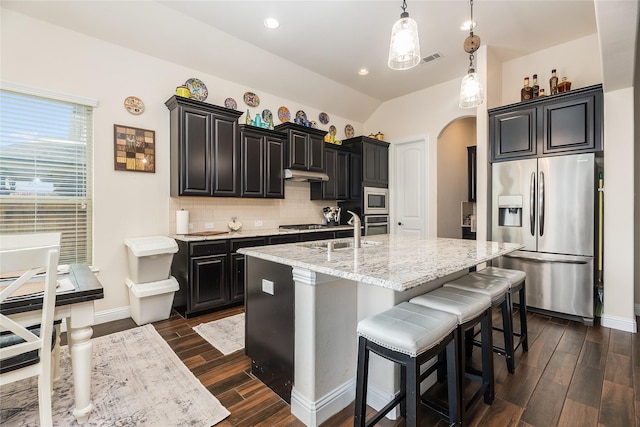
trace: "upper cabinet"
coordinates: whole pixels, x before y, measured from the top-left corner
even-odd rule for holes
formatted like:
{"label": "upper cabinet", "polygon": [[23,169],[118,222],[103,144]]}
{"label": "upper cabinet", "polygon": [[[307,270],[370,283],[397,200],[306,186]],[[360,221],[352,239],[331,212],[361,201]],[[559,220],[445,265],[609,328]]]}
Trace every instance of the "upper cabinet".
{"label": "upper cabinet", "polygon": [[489,124],[492,162],[579,152],[593,152],[602,150],[603,97],[601,84],[560,94],[539,98],[489,110]]}
{"label": "upper cabinet", "polygon": [[241,197],[249,197],[284,198],[284,147],[286,139],[286,134],[266,129],[259,128],[247,125],[240,125],[241,178]]}
{"label": "upper cabinet", "polygon": [[237,111],[173,95],[165,104],[170,111],[170,142],[171,196],[218,196],[231,197],[240,195],[240,146],[238,142],[238,117],[243,114]]}
{"label": "upper cabinet", "polygon": [[291,122],[287,122],[276,126],[275,131],[284,132],[287,136],[287,141],[285,149],[285,164],[286,168],[301,170],[320,172],[325,172],[325,168],[324,137],[327,132],[322,130],[303,126]]}
{"label": "upper cabinet", "polygon": [[388,188],[389,178],[389,167],[388,163],[389,159],[388,151],[389,143],[364,136],[360,136],[354,138],[346,139],[342,141],[343,146],[360,155],[361,163],[361,168],[352,168],[351,179],[356,181],[361,186],[381,187]]}
{"label": "upper cabinet", "polygon": [[311,199],[338,200],[346,200],[350,198],[350,164],[351,154],[345,147],[327,143],[325,147],[325,171],[329,177],[329,181],[319,182],[310,182]]}

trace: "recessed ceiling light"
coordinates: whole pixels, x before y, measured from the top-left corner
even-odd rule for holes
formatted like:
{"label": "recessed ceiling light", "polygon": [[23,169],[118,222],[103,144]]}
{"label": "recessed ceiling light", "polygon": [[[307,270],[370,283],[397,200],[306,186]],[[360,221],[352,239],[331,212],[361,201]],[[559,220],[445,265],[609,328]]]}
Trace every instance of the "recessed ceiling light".
{"label": "recessed ceiling light", "polygon": [[278,20],[274,18],[266,18],[264,22],[265,27],[269,28],[270,29],[275,29],[279,27],[279,25],[280,25]]}
{"label": "recessed ceiling light", "polygon": [[359,76],[360,75],[363,76],[369,74],[369,70],[365,68],[363,68],[358,71]]}
{"label": "recessed ceiling light", "polygon": [[469,31],[476,27],[476,22],[473,22],[472,28],[471,25],[471,21],[467,20],[469,21],[465,21],[460,27],[460,30],[463,31]]}

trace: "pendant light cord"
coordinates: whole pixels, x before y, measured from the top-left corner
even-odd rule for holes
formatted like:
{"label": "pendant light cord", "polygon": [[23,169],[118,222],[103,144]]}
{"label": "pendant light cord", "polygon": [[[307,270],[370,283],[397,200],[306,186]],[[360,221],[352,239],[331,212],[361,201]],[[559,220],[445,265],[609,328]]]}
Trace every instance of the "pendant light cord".
{"label": "pendant light cord", "polygon": [[473,0],[470,0],[470,25],[469,23],[470,31],[470,35],[473,36],[474,21],[473,20]]}
{"label": "pendant light cord", "polygon": [[403,9],[403,13],[407,12],[406,11],[407,5],[406,0],[403,0],[403,5],[400,7]]}

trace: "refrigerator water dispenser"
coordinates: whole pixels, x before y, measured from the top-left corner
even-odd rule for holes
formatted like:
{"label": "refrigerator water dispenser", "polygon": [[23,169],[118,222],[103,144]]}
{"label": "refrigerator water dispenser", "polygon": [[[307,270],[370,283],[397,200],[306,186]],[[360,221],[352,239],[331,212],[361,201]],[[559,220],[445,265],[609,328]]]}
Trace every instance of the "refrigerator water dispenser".
{"label": "refrigerator water dispenser", "polygon": [[498,196],[498,225],[504,227],[522,227],[522,219],[523,197],[522,195],[510,195],[506,196]]}

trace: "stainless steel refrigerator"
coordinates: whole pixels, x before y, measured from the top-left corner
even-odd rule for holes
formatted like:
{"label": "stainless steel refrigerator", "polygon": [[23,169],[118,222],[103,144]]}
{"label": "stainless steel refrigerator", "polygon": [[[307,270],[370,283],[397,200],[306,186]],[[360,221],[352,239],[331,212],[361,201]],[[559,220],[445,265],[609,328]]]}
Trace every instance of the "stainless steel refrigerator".
{"label": "stainless steel refrigerator", "polygon": [[595,236],[596,163],[594,153],[581,154],[493,163],[492,168],[492,241],[524,243],[524,248],[498,260],[496,265],[522,270],[527,273],[526,286],[527,305],[562,317],[579,318],[586,324],[593,324],[594,268]]}

